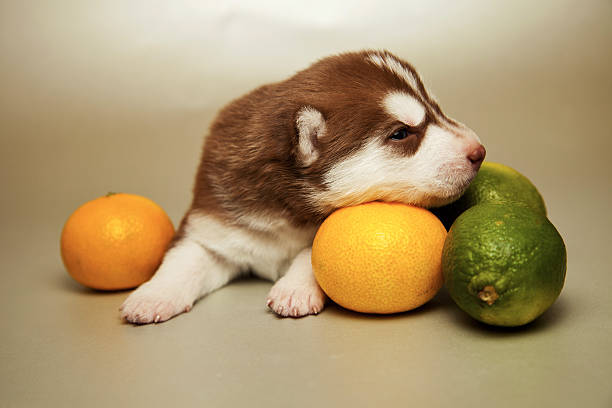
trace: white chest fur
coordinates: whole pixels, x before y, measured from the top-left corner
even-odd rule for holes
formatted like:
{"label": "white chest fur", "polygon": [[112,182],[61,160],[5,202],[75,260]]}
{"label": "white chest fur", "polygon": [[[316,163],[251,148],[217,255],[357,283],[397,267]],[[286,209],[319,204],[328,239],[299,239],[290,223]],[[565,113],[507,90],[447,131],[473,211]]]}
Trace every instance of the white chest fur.
{"label": "white chest fur", "polygon": [[241,217],[240,226],[228,225],[211,216],[193,213],[188,218],[185,232],[192,239],[211,251],[221,256],[224,260],[237,266],[243,271],[252,271],[256,276],[274,281],[285,274],[291,262],[298,252],[312,245],[312,241],[316,232],[317,227],[305,228],[296,228],[281,218],[255,217]]}

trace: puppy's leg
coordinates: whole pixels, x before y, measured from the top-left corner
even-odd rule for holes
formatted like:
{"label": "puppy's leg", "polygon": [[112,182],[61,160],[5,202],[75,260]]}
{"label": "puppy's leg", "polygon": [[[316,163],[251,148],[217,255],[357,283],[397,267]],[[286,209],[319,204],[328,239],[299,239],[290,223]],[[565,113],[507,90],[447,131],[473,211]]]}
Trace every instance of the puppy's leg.
{"label": "puppy's leg", "polygon": [[122,318],[129,322],[140,324],[163,322],[178,314],[189,311],[195,301],[199,298],[224,285],[238,274],[238,267],[224,262],[219,259],[200,244],[187,235],[181,239],[167,252],[161,265],[151,280],[143,284],[126,299],[120,309]]}
{"label": "puppy's leg", "polygon": [[310,314],[317,314],[323,309],[326,300],[326,296],[317,283],[312,270],[311,261],[311,248],[307,248],[300,252],[294,259],[286,274],[276,282],[269,292],[266,303],[274,312],[281,316],[301,317]]}

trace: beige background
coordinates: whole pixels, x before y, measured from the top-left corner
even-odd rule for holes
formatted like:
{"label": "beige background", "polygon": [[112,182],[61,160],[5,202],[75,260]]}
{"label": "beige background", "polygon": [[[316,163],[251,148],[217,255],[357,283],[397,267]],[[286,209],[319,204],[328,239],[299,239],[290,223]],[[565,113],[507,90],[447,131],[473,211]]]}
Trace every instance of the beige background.
{"label": "beige background", "polygon": [[[611,214],[612,3],[608,1],[453,1],[298,2],[108,1],[60,1],[0,1],[0,217],[1,269],[0,280],[0,406],[338,406],[479,406],[612,407],[612,324],[610,228]],[[158,326],[133,327],[119,322],[117,308],[129,292],[99,293],[82,288],[68,277],[59,258],[58,240],[63,222],[79,204],[111,191],[138,193],[156,200],[177,223],[188,203],[203,136],[216,111],[226,102],[263,83],[284,78],[316,59],[334,52],[370,47],[386,48],[416,64],[448,113],[475,129],[488,149],[488,159],[511,165],[531,178],[545,197],[551,219],[565,239],[568,250],[568,275],[562,296],[542,318],[526,328],[515,330],[490,329],[474,322],[455,307],[444,290],[420,310],[388,317],[361,316],[332,306],[319,316],[296,320],[276,318],[263,307],[269,283],[255,280],[237,282],[201,300],[191,312]]]}

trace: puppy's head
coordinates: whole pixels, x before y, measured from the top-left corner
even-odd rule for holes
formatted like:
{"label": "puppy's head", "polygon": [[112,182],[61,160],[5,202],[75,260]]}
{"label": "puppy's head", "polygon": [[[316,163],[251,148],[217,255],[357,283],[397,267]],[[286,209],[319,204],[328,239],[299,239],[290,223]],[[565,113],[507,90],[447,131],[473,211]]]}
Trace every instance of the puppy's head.
{"label": "puppy's head", "polygon": [[322,60],[294,77],[295,86],[299,88],[295,124],[297,137],[296,158],[305,173],[318,174],[321,181],[320,188],[313,189],[311,196],[313,203],[327,210],[376,200],[393,201],[428,207],[440,206],[453,201],[461,195],[475,176],[485,156],[485,150],[476,134],[466,126],[446,116],[437,103],[425,88],[419,76],[412,66],[387,52],[371,51],[339,55]]}

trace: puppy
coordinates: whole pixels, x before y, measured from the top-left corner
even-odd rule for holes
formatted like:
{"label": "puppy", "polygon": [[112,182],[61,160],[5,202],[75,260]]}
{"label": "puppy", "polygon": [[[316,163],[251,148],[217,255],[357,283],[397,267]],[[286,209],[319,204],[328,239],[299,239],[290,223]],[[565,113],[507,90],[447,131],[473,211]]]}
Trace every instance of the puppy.
{"label": "puppy", "polygon": [[300,317],[321,312],[327,299],[315,280],[311,266],[311,245],[318,226],[335,209],[376,200],[391,201],[427,207],[440,206],[459,198],[476,174],[485,156],[485,150],[476,134],[466,126],[446,116],[411,65],[386,51],[364,51],[333,56],[321,60],[284,81],[263,86],[232,102],[218,114],[205,141],[200,165],[196,177],[192,203],[153,278],[134,291],[121,306],[121,317],[129,322],[141,324],[162,322],[191,309],[195,301],[240,275],[250,273],[275,282],[267,297],[266,305],[280,316]]}

